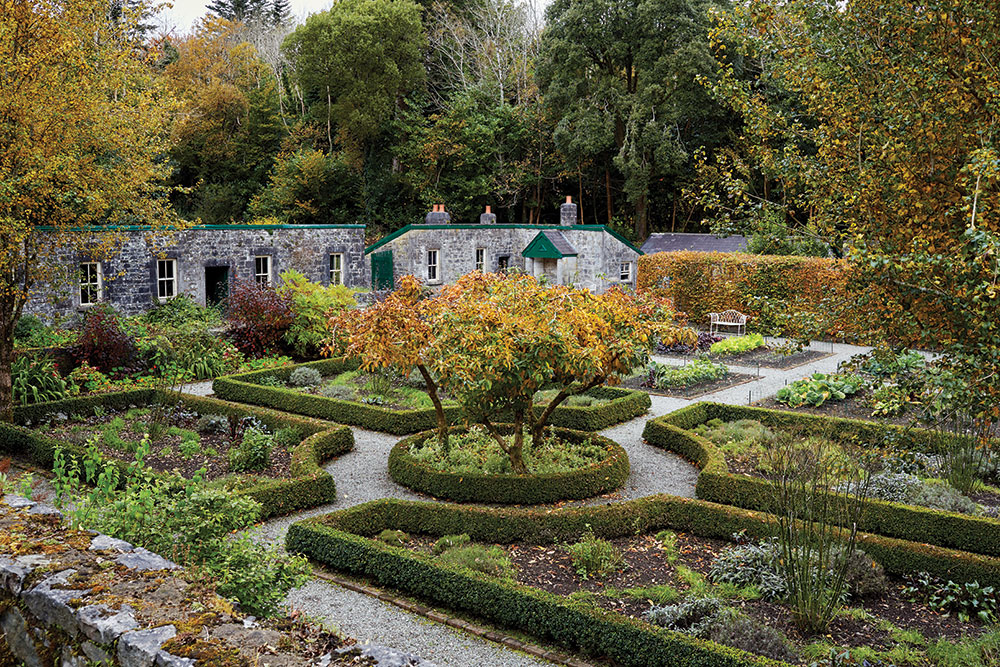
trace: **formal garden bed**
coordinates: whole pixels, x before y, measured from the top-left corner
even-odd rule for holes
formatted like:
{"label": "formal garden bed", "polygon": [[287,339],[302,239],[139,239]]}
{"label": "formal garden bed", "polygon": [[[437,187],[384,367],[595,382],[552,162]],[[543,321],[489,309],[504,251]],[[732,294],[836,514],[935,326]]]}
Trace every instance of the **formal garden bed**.
{"label": "formal garden bed", "polygon": [[263,516],[279,515],[335,500],[335,487],[332,477],[320,467],[321,463],[353,449],[353,433],[347,427],[266,409],[248,407],[219,400],[156,390],[135,390],[25,406],[15,410],[16,425],[0,425],[0,447],[6,452],[27,457],[39,466],[50,467],[56,462],[57,449],[66,460],[91,458],[124,468],[137,462],[154,473],[208,481],[216,486],[252,497],[263,505]]}
{"label": "formal garden bed", "polygon": [[[358,371],[358,361],[335,358],[217,378],[212,385],[214,393],[223,399],[264,406],[397,435],[405,435],[434,428],[437,424],[437,417],[431,400],[423,389],[424,383],[414,372],[404,378],[400,373]],[[650,406],[650,399],[642,392],[613,387],[594,387],[582,395],[570,397],[552,412],[552,425],[580,430],[597,431],[644,414]],[[446,417],[452,424],[461,421],[463,412],[443,391],[441,398]],[[546,390],[536,393],[534,401],[539,413],[556,392]]]}
{"label": "formal garden bed", "polygon": [[[854,658],[908,664],[983,665],[1000,640],[991,626],[1000,607],[990,587],[1000,581],[1000,561],[993,558],[861,533],[847,575],[848,600],[823,633],[801,630],[790,608],[776,544],[768,536],[775,527],[775,517],[700,501],[666,496],[655,496],[610,506],[549,511],[477,508],[399,501],[377,501],[292,525],[287,545],[339,571],[365,577],[387,586],[624,665],[749,665],[806,664],[846,650]],[[965,591],[945,604],[941,592],[953,589]]]}
{"label": "formal garden bed", "polygon": [[634,372],[621,383],[623,387],[647,392],[652,394],[680,398],[691,399],[756,380],[758,376],[734,373],[723,363],[716,362],[703,355],[680,366],[651,361],[643,368]]}
{"label": "formal garden bed", "polygon": [[870,476],[864,486],[865,510],[858,518],[861,530],[907,539],[919,535],[925,542],[987,554],[1000,555],[1000,493],[990,486],[994,469],[984,470],[984,476],[974,484],[970,498],[939,476],[950,477],[943,468],[951,442],[949,436],[928,430],[714,403],[699,403],[647,422],[643,436],[651,445],[667,449],[694,461],[701,470],[695,490],[699,498],[763,511],[773,507],[776,489],[771,480],[781,475],[774,468],[792,457],[831,461],[833,473],[824,480],[823,487],[838,492],[855,491],[861,467]]}
{"label": "formal garden bed", "polygon": [[[448,451],[444,449],[435,432],[425,432],[404,439],[394,447],[389,456],[389,475],[399,484],[436,497],[454,501],[505,504],[535,504],[587,498],[612,492],[623,486],[629,475],[629,460],[623,448],[611,440],[596,434],[557,428],[546,429],[542,443],[535,443],[530,432],[524,435],[523,456],[528,472],[520,475],[512,471],[510,457],[483,428],[473,427],[451,427]],[[510,447],[513,428],[507,425],[497,425]]]}
{"label": "formal garden bed", "polygon": [[659,344],[656,352],[665,356],[684,358],[704,356],[711,360],[723,362],[736,366],[749,367],[759,366],[763,368],[782,369],[790,369],[820,360],[831,356],[831,354],[816,350],[804,349],[794,344],[768,344],[762,334],[750,334],[742,336],[724,337],[700,331],[697,335],[697,342],[689,343]]}

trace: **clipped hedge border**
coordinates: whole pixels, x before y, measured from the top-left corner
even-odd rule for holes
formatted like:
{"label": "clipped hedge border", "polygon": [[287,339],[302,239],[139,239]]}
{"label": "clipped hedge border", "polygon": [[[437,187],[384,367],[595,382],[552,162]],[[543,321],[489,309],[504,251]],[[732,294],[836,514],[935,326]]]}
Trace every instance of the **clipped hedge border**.
{"label": "clipped hedge border", "polygon": [[[754,419],[770,427],[799,429],[803,432],[863,442],[880,440],[887,435],[907,439],[913,450],[935,451],[945,444],[945,439],[931,431],[854,420],[759,408],[703,402],[691,405],[659,418],[647,422],[642,436],[649,444],[674,452],[694,462],[700,469],[696,487],[697,498],[767,512],[771,507],[773,492],[770,484],[763,479],[730,472],[724,455],[714,444],[689,430],[712,419],[727,421]],[[919,538],[926,543],[992,556],[1000,556],[1000,521],[991,519],[871,499],[866,501],[859,528],[868,532],[903,539]]]}
{"label": "clipped hedge border", "polygon": [[[657,495],[622,503],[555,510],[471,506],[383,499],[293,524],[286,537],[287,550],[302,553],[339,571],[371,579],[382,585],[496,622],[592,655],[609,657],[619,664],[640,667],[657,664],[666,667],[775,666],[787,664],[662,629],[614,613],[576,604],[562,596],[436,563],[423,556],[370,539],[386,528],[434,536],[467,533],[475,541],[505,544],[518,542],[549,544],[575,539],[589,527],[600,537],[610,539],[666,529],[680,530],[705,537],[727,539],[740,530],[757,539],[771,535],[774,518],[762,513],[677,496]],[[984,585],[1000,585],[1000,559],[869,534],[859,534],[859,546],[895,575],[926,571],[961,582],[978,581]]]}
{"label": "clipped hedge border", "polygon": [[85,450],[82,446],[57,440],[23,425],[43,421],[50,415],[90,413],[98,406],[114,410],[123,410],[136,405],[147,405],[158,400],[170,400],[200,413],[256,417],[273,430],[285,427],[297,428],[305,437],[291,452],[290,470],[293,477],[286,479],[261,478],[232,492],[251,496],[262,505],[262,518],[277,516],[335,501],[336,489],[333,477],[320,466],[324,461],[350,451],[354,445],[353,432],[348,427],[262,408],[253,408],[216,399],[159,390],[145,389],[95,395],[18,407],[14,411],[15,424],[0,424],[0,451],[25,454],[37,465],[51,468],[56,448],[61,448],[71,456],[82,456]]}
{"label": "clipped hedge border", "polygon": [[[396,435],[406,435],[432,429],[438,424],[434,408],[395,410],[385,407],[303,393],[282,387],[271,387],[260,384],[261,379],[271,376],[286,382],[299,367],[312,367],[324,375],[334,375],[358,368],[357,360],[328,359],[216,378],[213,383],[213,391],[220,398],[237,402],[269,407],[292,413],[306,415]],[[562,405],[555,410],[549,421],[552,426],[584,431],[598,431],[647,413],[652,401],[645,392],[604,386],[591,389],[586,395],[609,400],[605,405],[587,407]],[[445,414],[451,424],[461,422],[463,412],[458,406],[445,406]]]}
{"label": "clipped hedge border", "polygon": [[[576,442],[588,439],[593,443],[609,450],[608,456],[602,461],[586,468],[562,473],[519,475],[458,474],[440,471],[413,459],[409,454],[411,447],[435,435],[434,431],[427,431],[405,438],[391,449],[388,461],[389,476],[396,482],[411,489],[439,498],[460,502],[511,504],[536,504],[588,498],[613,491],[625,485],[630,470],[628,456],[624,449],[614,441],[596,434],[554,427],[551,431],[558,437]],[[468,432],[468,427],[451,427],[452,434]],[[500,430],[506,434],[513,430],[511,425],[500,425]]]}

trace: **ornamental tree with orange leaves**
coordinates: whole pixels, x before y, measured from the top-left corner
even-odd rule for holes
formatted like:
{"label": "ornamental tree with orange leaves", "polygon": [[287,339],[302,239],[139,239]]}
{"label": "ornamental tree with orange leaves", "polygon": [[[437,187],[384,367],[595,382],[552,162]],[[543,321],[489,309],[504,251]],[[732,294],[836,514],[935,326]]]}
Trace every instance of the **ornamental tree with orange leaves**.
{"label": "ornamental tree with orange leaves", "polygon": [[158,186],[169,171],[163,156],[167,150],[168,119],[175,105],[151,67],[156,56],[136,41],[137,24],[145,7],[137,7],[116,20],[110,19],[106,0],[48,0],[40,2],[0,0],[0,269],[0,420],[12,419],[10,368],[13,356],[13,328],[35,283],[57,279],[55,254],[73,251],[95,260],[111,253],[121,240],[113,233],[87,235],[71,232],[75,228],[94,225],[135,224],[166,225],[171,219],[166,193]]}
{"label": "ornamental tree with orange leaves", "polygon": [[435,316],[441,301],[424,297],[420,283],[412,276],[404,276],[399,280],[397,289],[386,298],[367,309],[342,313],[331,321],[332,338],[324,350],[328,354],[340,354],[359,359],[364,371],[394,368],[407,375],[415,367],[423,378],[426,390],[436,411],[439,438],[444,450],[449,451],[448,423],[438,392],[438,386],[429,370],[430,362],[430,346],[435,334]]}

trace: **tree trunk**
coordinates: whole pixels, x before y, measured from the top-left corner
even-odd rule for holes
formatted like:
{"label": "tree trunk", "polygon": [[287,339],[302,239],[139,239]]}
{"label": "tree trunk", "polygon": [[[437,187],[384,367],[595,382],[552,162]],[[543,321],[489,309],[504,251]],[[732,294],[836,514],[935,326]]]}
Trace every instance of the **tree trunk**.
{"label": "tree trunk", "polygon": [[636,215],[635,226],[636,238],[639,243],[643,242],[647,235],[647,194],[642,194],[636,204]]}
{"label": "tree trunk", "polygon": [[606,164],[605,167],[605,182],[606,196],[607,218],[607,224],[611,225],[613,217],[613,209],[610,178],[610,173]]}
{"label": "tree trunk", "polygon": [[13,339],[8,335],[0,334],[0,421],[11,424],[13,417],[12,376],[11,370],[14,354]]}
{"label": "tree trunk", "polygon": [[581,394],[586,392],[605,381],[606,377],[600,377],[593,380],[588,384],[577,387],[564,387],[548,404],[535,421],[532,427],[532,438],[535,443],[540,442],[544,435],[543,431],[549,419],[557,407],[568,398],[571,396]]}
{"label": "tree trunk", "polygon": [[438,430],[438,439],[441,444],[443,452],[447,455],[450,451],[449,425],[441,402],[437,392],[438,388],[425,366],[417,363],[416,367],[420,373],[426,385],[426,391],[430,398],[434,406],[437,418]]}
{"label": "tree trunk", "polygon": [[512,469],[515,474],[527,474],[527,470],[523,458],[523,424],[524,418],[521,412],[515,418],[514,424],[515,432],[513,441],[509,446],[505,441],[503,437],[489,419],[484,417],[481,422],[491,436],[496,441],[498,445],[508,456],[511,463]]}

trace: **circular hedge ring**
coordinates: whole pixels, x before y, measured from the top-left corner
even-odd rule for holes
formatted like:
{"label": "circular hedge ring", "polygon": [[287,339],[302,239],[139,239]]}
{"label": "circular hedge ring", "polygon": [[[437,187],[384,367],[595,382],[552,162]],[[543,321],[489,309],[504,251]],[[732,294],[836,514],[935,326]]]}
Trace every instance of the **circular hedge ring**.
{"label": "circular hedge ring", "polygon": [[[588,498],[617,490],[625,484],[630,470],[629,460],[626,451],[617,443],[598,434],[551,427],[553,433],[563,439],[578,442],[588,439],[593,443],[608,449],[608,456],[598,463],[569,472],[519,475],[456,474],[439,470],[417,461],[408,454],[413,446],[435,435],[436,431],[427,431],[410,436],[397,443],[391,450],[388,461],[389,474],[394,481],[410,489],[450,501],[498,504],[536,504]],[[512,425],[496,425],[504,435],[512,430]],[[451,427],[450,434],[466,432],[467,427]]]}

